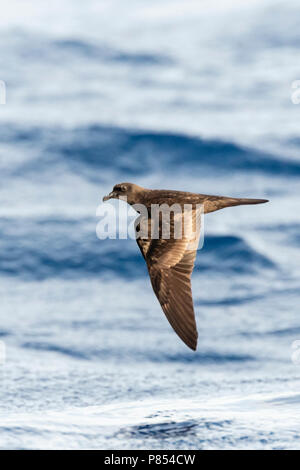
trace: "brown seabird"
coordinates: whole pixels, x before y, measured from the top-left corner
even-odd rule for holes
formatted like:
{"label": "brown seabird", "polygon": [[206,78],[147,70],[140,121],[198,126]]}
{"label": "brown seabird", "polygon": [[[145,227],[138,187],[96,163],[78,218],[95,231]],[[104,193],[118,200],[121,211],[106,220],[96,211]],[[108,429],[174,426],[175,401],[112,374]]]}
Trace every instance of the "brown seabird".
{"label": "brown seabird", "polygon": [[[135,225],[138,245],[146,262],[153,289],[170,324],[185,344],[193,350],[196,350],[198,337],[193,304],[191,285],[191,277],[196,256],[197,248],[190,243],[195,240],[195,232],[184,229],[180,238],[174,235],[174,228],[176,216],[171,214],[169,238],[162,237],[162,217],[158,219],[159,228],[158,237],[151,237],[151,226],[153,229],[153,220],[151,220],[151,208],[165,204],[169,206],[178,205],[182,208],[182,220],[185,205],[191,205],[192,222],[194,225],[198,204],[202,207],[204,213],[213,212],[227,207],[243,205],[266,203],[267,199],[259,199],[237,198],[207,195],[187,192],[168,190],[155,190],[147,189],[131,183],[121,183],[114,186],[113,191],[102,199],[106,201],[112,198],[125,200],[141,214]],[[139,234],[140,229],[145,221],[150,233],[146,236]],[[147,212],[147,216],[138,209],[137,205],[145,207]]]}

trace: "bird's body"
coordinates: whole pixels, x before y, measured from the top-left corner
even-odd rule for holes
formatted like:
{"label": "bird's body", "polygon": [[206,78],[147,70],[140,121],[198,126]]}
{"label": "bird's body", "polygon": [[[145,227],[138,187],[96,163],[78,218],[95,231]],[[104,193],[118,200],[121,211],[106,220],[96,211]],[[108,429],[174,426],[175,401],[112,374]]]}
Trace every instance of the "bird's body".
{"label": "bird's body", "polygon": [[[136,237],[138,245],[146,262],[152,286],[164,312],[171,325],[178,335],[191,349],[196,350],[197,344],[197,332],[191,288],[191,276],[194,266],[197,249],[194,242],[198,235],[195,229],[199,215],[199,207],[205,213],[213,212],[223,208],[232,206],[264,203],[269,201],[261,199],[234,198],[168,190],[156,190],[146,189],[131,183],[122,183],[114,186],[113,192],[103,198],[104,201],[112,198],[123,199],[135,208],[141,214],[136,222]],[[152,211],[153,207],[164,207],[180,208],[178,212],[172,212],[167,222],[162,217],[154,218]],[[181,222],[181,230],[179,238],[176,230],[177,222]],[[156,223],[155,232],[157,236],[153,237],[153,227]],[[166,238],[164,230],[167,225],[168,230]]]}

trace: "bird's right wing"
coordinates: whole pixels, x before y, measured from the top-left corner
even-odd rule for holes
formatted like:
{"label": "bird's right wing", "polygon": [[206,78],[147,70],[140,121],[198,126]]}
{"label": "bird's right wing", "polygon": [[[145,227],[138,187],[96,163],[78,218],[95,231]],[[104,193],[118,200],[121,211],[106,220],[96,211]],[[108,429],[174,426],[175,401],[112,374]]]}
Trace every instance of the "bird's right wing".
{"label": "bird's right wing", "polygon": [[[167,266],[159,261],[155,263],[147,262],[148,269],[153,289],[170,324],[178,335],[191,349],[196,350],[198,337],[194,311],[191,286],[191,275],[193,270],[196,254],[196,250],[192,251],[185,250],[183,246],[179,246],[178,242],[174,244],[169,242],[170,253],[173,251],[175,255],[173,259],[176,259],[181,249],[182,254],[181,259],[172,266]],[[155,240],[154,247],[159,249],[161,240]]]}
{"label": "bird's right wing", "polygon": [[[137,239],[138,244],[146,261],[153,289],[169,322],[177,334],[191,349],[195,350],[197,345],[197,331],[193,303],[191,285],[191,276],[197,251],[194,244],[195,234],[194,230],[196,218],[199,215],[195,209],[185,216],[190,218],[185,226],[183,237],[179,239],[172,238],[168,239],[161,238],[155,239]],[[172,227],[171,234],[174,227],[174,220],[180,215],[176,215],[171,223]],[[159,231],[161,236],[162,230]]]}

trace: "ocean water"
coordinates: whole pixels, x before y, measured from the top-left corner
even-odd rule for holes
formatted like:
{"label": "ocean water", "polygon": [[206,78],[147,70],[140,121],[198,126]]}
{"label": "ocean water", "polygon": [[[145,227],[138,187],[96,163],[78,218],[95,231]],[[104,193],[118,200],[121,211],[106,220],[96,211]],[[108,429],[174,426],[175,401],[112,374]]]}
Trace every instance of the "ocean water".
{"label": "ocean water", "polygon": [[[0,291],[0,344],[7,354],[0,370],[0,449],[300,449],[300,356],[297,342],[300,338],[299,286],[300,282],[300,231],[299,208],[300,158],[299,131],[300,109],[291,99],[293,81],[300,78],[297,60],[300,42],[300,2],[248,1],[171,1],[121,0],[53,1],[47,6],[36,0],[25,2],[11,0],[0,19],[0,78],[6,85],[6,105],[0,105]],[[147,187],[184,190],[210,194],[271,199],[268,205],[230,208],[205,216],[205,244],[198,253],[192,283],[199,334],[198,352],[191,352],[173,333],[152,291],[146,267],[134,240],[99,240],[96,235],[97,209],[104,194],[120,181],[131,181]]]}

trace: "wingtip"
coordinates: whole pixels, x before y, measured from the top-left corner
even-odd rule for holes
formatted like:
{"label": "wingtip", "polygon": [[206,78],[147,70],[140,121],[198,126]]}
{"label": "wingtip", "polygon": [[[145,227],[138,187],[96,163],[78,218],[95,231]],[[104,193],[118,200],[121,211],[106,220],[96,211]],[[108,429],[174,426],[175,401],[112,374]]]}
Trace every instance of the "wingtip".
{"label": "wingtip", "polygon": [[187,342],[184,343],[192,350],[195,351],[197,350],[198,337],[198,333],[197,330],[196,330],[193,335],[189,338]]}
{"label": "wingtip", "polygon": [[253,204],[261,204],[269,202],[269,200],[265,199],[253,199]]}
{"label": "wingtip", "polygon": [[187,345],[191,350],[196,351],[197,349],[197,339],[196,341],[188,344]]}
{"label": "wingtip", "polygon": [[192,350],[195,351],[197,350],[197,337],[196,339],[192,338],[194,339],[188,338],[190,339],[184,338],[181,337],[182,340],[187,347]]}

